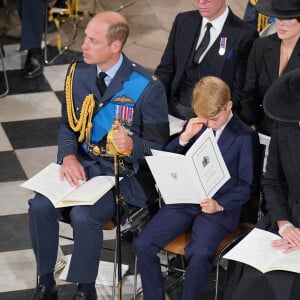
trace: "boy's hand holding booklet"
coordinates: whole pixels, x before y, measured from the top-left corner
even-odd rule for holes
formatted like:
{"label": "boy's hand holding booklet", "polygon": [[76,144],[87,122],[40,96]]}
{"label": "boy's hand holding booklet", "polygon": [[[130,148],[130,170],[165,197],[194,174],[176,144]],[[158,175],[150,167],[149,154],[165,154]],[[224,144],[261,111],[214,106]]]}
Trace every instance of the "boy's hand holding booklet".
{"label": "boy's hand holding booklet", "polygon": [[79,205],[93,205],[98,200],[115,185],[115,176],[97,176],[92,178],[87,181],[81,181],[78,188],[70,185],[66,179],[62,181],[59,175],[61,166],[54,163],[52,163],[28,180],[21,184],[21,187],[29,189],[44,195],[52,202],[55,207],[63,207]]}
{"label": "boy's hand holding booklet", "polygon": [[222,258],[238,261],[246,264],[251,266],[264,273],[271,271],[280,270],[288,271],[298,273],[300,273],[300,251],[296,251],[288,253],[283,253],[283,250],[276,249],[271,246],[271,241],[282,238],[276,234],[263,230],[255,228],[233,248]]}
{"label": "boy's hand holding booklet", "polygon": [[190,203],[199,204],[201,200],[207,197],[212,198],[215,193],[230,179],[230,175],[214,136],[212,130],[207,128],[191,147],[185,155],[163,151],[156,150],[152,150],[153,156],[147,156],[146,160],[152,173],[163,199],[166,204],[179,203]]}

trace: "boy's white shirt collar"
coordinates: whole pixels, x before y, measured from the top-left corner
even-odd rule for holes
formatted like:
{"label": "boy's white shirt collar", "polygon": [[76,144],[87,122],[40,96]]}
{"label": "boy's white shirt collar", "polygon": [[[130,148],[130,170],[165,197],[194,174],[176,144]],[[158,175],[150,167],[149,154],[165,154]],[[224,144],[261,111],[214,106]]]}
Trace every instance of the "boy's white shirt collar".
{"label": "boy's white shirt collar", "polygon": [[218,140],[220,137],[223,131],[233,116],[233,114],[231,110],[228,118],[225,124],[218,129],[216,130],[215,135],[216,139]]}

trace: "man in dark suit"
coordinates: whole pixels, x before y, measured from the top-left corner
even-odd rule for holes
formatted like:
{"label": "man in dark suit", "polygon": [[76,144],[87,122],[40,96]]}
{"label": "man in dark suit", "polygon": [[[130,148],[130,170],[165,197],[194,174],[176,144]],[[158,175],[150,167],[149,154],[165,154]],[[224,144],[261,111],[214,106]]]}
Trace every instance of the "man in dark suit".
{"label": "man in dark suit", "polygon": [[159,259],[157,253],[175,237],[188,230],[192,230],[192,237],[185,250],[185,256],[188,262],[182,300],[198,300],[204,288],[211,269],[212,259],[218,246],[227,233],[231,232],[238,226],[242,205],[250,199],[254,174],[256,167],[259,143],[257,134],[240,120],[238,116],[234,115],[231,110],[230,89],[223,80],[213,76],[203,77],[196,85],[193,96],[192,106],[197,117],[191,118],[179,136],[174,138],[166,147],[167,151],[185,154],[198,138],[207,128],[211,128],[215,131],[219,147],[231,177],[212,198],[199,199],[199,204],[169,204],[162,206],[149,222],[135,241],[135,245],[142,282],[144,300],[161,300],[165,299]]}
{"label": "man in dark suit", "polygon": [[[123,161],[120,167],[120,174],[123,178],[120,182],[119,190],[125,201],[124,212],[133,206],[146,207],[148,194],[144,188],[149,188],[149,184],[142,180],[147,175],[143,168],[144,156],[151,154],[150,148],[161,149],[169,137],[167,103],[163,85],[143,67],[132,62],[121,51],[127,39],[129,31],[128,24],[123,16],[115,12],[104,12],[98,14],[90,20],[85,31],[85,39],[82,47],[83,55],[70,66],[65,85],[65,100],[62,106],[62,115],[58,135],[58,161],[61,165],[61,179],[66,178],[71,185],[78,186],[80,180],[87,180],[98,175],[114,175],[114,157],[101,156],[101,149],[106,146],[108,133],[114,125],[110,140],[116,153],[121,153]],[[53,274],[56,261],[58,242],[58,220],[61,215],[68,212],[74,232],[74,249],[67,278],[68,281],[78,283],[78,291],[73,300],[86,300],[97,299],[95,287],[103,238],[101,227],[116,215],[115,192],[113,188],[92,206],[73,206],[70,211],[63,209],[56,209],[47,198],[39,194],[29,201],[30,232],[34,251],[36,256],[39,281],[33,300],[56,299],[57,291]],[[97,74],[106,76],[97,78]],[[89,122],[91,117],[92,129]]]}
{"label": "man in dark suit", "polygon": [[[181,119],[187,119],[193,115],[191,108],[192,91],[195,84],[201,77],[211,75],[216,76],[222,79],[229,85],[232,94],[233,110],[238,111],[241,94],[243,88],[248,55],[253,41],[258,35],[256,31],[252,29],[236,16],[235,16],[227,5],[225,0],[198,1],[197,2],[198,10],[181,13],[177,15],[173,24],[170,34],[169,39],[160,63],[155,72],[157,76],[161,79],[166,89],[169,106],[169,113]],[[204,35],[207,27],[207,23],[211,23],[209,44],[198,60],[194,61],[195,54]]]}

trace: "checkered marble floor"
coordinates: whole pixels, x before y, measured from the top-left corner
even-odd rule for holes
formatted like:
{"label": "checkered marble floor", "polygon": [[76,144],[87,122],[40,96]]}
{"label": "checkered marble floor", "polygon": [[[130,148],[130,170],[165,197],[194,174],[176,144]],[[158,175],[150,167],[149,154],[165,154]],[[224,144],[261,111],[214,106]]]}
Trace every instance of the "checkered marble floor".
{"label": "checkered marble floor", "polygon": [[[16,34],[5,38],[4,43],[5,58],[4,62],[8,75],[10,90],[8,95],[0,99],[0,300],[27,300],[31,299],[36,283],[36,275],[35,262],[31,246],[28,227],[27,201],[32,197],[33,193],[20,187],[21,183],[35,174],[51,162],[56,161],[57,141],[57,128],[63,96],[63,86],[67,67],[77,52],[68,50],[52,64],[44,67],[43,75],[33,80],[23,80],[21,69],[27,53],[18,51],[19,41]],[[177,0],[175,5],[172,0],[158,1],[139,0],[128,9],[123,11],[133,24],[133,37],[129,39],[125,52],[131,58],[152,69],[158,64],[168,36],[169,29],[177,12],[194,8],[192,1]],[[59,279],[59,273],[56,280],[59,286],[59,299],[71,299],[77,287]],[[122,245],[123,255],[123,263],[132,267],[134,256],[131,243],[125,240]],[[131,299],[132,295],[133,276],[128,275],[123,279],[123,300]],[[64,256],[72,253],[72,242],[61,238],[58,254],[58,261]],[[111,286],[97,285],[98,299],[111,299]],[[180,285],[168,291],[167,299],[175,300],[180,299],[182,286]],[[115,232],[105,232],[105,247],[113,248]],[[210,280],[208,287],[202,300],[213,299],[213,280]],[[231,0],[229,4],[235,11],[245,6],[246,0],[240,1]],[[113,261],[113,253],[108,250],[102,250],[102,261]],[[60,230],[62,235],[73,236],[69,225],[61,224]],[[3,72],[0,66],[0,95],[4,89],[4,81]],[[80,44],[75,50],[80,50]]]}

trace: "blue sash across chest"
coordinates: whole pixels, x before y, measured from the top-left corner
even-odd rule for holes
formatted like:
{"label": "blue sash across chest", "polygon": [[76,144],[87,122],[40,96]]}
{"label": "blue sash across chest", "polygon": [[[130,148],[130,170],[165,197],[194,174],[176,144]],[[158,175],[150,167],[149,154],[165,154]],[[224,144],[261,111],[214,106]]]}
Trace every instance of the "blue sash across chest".
{"label": "blue sash across chest", "polygon": [[[114,122],[114,117],[119,115],[116,113],[120,112],[122,107],[128,107],[133,112],[133,108],[135,104],[144,90],[147,85],[149,84],[150,80],[141,74],[137,72],[133,72],[130,76],[128,80],[124,82],[122,90],[116,93],[108,103],[94,116],[92,124],[93,124],[92,128],[91,137],[91,143],[97,143],[107,134],[111,127]],[[127,99],[127,101],[122,101],[122,99]]]}

